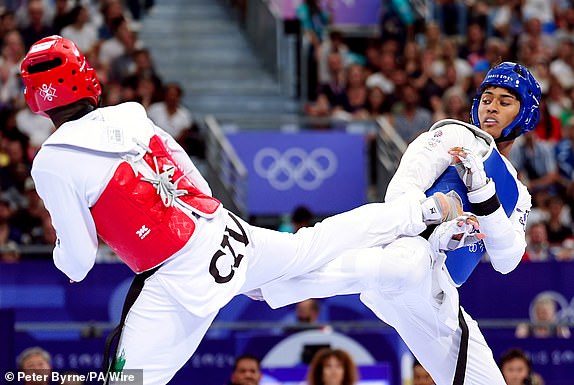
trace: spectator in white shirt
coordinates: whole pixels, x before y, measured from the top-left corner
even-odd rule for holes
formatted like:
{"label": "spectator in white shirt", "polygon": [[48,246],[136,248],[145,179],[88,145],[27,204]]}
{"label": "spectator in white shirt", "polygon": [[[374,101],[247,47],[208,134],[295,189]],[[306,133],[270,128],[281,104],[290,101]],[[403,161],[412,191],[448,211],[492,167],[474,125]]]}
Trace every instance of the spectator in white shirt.
{"label": "spectator in white shirt", "polygon": [[181,104],[181,99],[183,95],[183,90],[178,84],[170,83],[164,87],[164,101],[152,104],[148,110],[148,116],[156,125],[160,126],[179,141],[186,130],[190,128],[192,124],[192,116],[189,110]]}

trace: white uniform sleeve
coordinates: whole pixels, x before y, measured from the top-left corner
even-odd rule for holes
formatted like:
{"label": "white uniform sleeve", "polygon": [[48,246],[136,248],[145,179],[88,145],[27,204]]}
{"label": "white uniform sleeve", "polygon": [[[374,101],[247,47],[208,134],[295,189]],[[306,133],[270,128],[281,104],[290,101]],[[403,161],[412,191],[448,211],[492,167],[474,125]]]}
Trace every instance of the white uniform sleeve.
{"label": "white uniform sleeve", "polygon": [[[451,163],[451,157],[448,153],[449,149],[456,146],[461,146],[481,155],[486,152],[487,146],[483,139],[478,138],[468,129],[461,125],[449,124],[435,130],[423,133],[410,144],[401,159],[400,165],[388,186],[385,201],[391,201],[406,192],[415,189],[425,192],[445,170]],[[508,218],[501,207],[490,215],[484,216],[479,216],[481,231],[487,235],[484,242],[494,269],[502,273],[507,273],[513,270],[521,260],[526,245],[524,224],[531,206],[530,196],[524,185],[519,182],[519,199],[514,213]],[[514,167],[508,166],[516,178]]]}
{"label": "white uniform sleeve", "polygon": [[88,204],[71,183],[65,180],[58,174],[45,169],[35,167],[32,172],[37,191],[43,201],[51,216],[52,224],[56,231],[58,239],[53,252],[54,262],[57,268],[63,272],[73,281],[82,281],[93,266],[95,261],[98,244],[98,240],[95,225],[90,212]]}
{"label": "white uniform sleeve", "polygon": [[439,176],[444,172],[451,163],[451,157],[448,153],[449,149],[456,146],[475,147],[476,137],[464,125],[450,124],[435,130],[423,133],[416,138],[408,147],[401,159],[398,169],[388,185],[385,201],[392,201],[405,192],[415,190],[424,191],[428,190]]}
{"label": "white uniform sleeve", "polygon": [[[531,208],[531,197],[526,187],[521,182],[517,181],[519,193],[518,199],[516,207],[510,217],[507,217],[502,207],[499,208],[491,214],[484,216],[478,216],[481,229],[487,236],[484,241],[491,263],[496,271],[506,274],[514,270],[520,262],[525,251],[526,246],[525,229],[527,218]],[[511,169],[515,178],[517,174]]]}
{"label": "white uniform sleeve", "polygon": [[189,156],[181,146],[177,142],[174,138],[158,126],[154,125],[154,128],[157,134],[164,142],[171,151],[175,159],[186,174],[195,184],[196,187],[203,193],[212,197],[212,192],[207,182],[192,161]]}

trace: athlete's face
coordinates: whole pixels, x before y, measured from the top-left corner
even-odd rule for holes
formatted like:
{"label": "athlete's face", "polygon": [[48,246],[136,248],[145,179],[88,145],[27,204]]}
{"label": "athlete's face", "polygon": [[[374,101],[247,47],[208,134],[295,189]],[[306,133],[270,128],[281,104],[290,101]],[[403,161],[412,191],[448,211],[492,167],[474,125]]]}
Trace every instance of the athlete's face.
{"label": "athlete's face", "polygon": [[515,358],[505,363],[502,368],[502,371],[504,378],[508,385],[523,385],[524,381],[528,376],[528,368],[527,364],[523,360],[519,358]]}
{"label": "athlete's face", "polygon": [[500,137],[503,129],[507,127],[514,120],[518,114],[520,109],[520,101],[505,88],[497,87],[488,87],[482,93],[478,109],[478,116],[481,129],[487,132],[496,139]]}
{"label": "athlete's face", "polygon": [[344,376],[344,367],[338,358],[334,356],[329,356],[325,361],[323,367],[323,383],[326,385],[338,385],[342,384]]}

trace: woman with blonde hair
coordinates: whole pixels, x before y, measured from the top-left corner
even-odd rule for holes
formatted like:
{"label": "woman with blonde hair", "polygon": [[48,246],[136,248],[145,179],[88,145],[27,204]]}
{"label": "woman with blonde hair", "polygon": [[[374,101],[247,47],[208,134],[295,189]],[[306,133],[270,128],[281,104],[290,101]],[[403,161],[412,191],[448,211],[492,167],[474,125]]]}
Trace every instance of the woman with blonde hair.
{"label": "woman with blonde hair", "polygon": [[353,359],[346,351],[339,349],[324,348],[318,351],[314,356],[310,364],[309,369],[307,383],[309,385],[353,385],[357,383],[358,379],[358,373],[356,365]]}

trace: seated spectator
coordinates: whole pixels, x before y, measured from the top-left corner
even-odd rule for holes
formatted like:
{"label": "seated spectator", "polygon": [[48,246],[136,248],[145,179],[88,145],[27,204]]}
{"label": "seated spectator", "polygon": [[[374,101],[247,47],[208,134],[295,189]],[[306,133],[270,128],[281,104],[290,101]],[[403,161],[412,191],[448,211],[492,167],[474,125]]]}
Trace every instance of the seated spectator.
{"label": "seated spectator", "polygon": [[120,19],[124,19],[128,20],[127,15],[124,11],[121,0],[102,0],[100,10],[103,20],[98,30],[98,35],[100,40],[104,41],[110,39],[114,36],[114,32],[116,20]]}
{"label": "seated spectator", "polygon": [[551,115],[545,98],[546,96],[544,94],[540,102],[540,119],[538,123],[535,127],[533,131],[535,133],[536,137],[544,141],[548,141],[552,143],[555,143],[562,139],[562,129],[561,124],[559,119]]}
{"label": "seated spectator", "polygon": [[561,136],[563,137],[566,123],[568,123],[568,119],[571,117],[573,104],[565,89],[553,78],[552,79],[549,86],[549,91],[545,98],[550,115],[555,117],[558,119],[558,123],[562,129]]}
{"label": "seated spectator", "polygon": [[63,28],[73,23],[73,19],[71,13],[71,3],[67,0],[55,0],[55,6],[54,17],[52,23],[52,28],[54,29],[54,33],[62,35],[60,34]]}
{"label": "seated spectator", "polygon": [[502,39],[505,43],[509,45],[514,41],[519,32],[521,32],[522,20],[521,10],[522,0],[513,0],[509,1],[505,0],[497,0],[495,5],[491,7],[491,11],[489,17],[489,25],[491,34]]}
{"label": "seated spectator", "polygon": [[[523,33],[519,34],[517,43],[519,47],[519,49],[527,46],[531,53],[530,59],[537,63],[540,60],[547,61],[552,57],[556,49],[556,40],[552,35],[548,34],[543,31],[542,22],[538,14],[530,14],[528,17],[523,19]],[[548,2],[537,2],[538,5],[549,4]]]}
{"label": "seated spectator", "polygon": [[17,170],[17,166],[21,164],[29,171],[31,164],[28,154],[29,140],[27,136],[16,130],[17,131],[3,132],[2,147],[1,149],[7,157],[7,161],[4,165],[0,167],[0,191],[6,192],[17,184],[15,177]]}
{"label": "seated spectator", "polygon": [[140,20],[149,10],[153,8],[155,1],[153,0],[144,0],[142,5],[142,0],[127,0],[127,5],[134,20]]}
{"label": "seated spectator", "polygon": [[326,8],[323,8],[321,2],[317,0],[304,0],[296,7],[296,14],[301,24],[301,28],[303,36],[303,44],[306,50],[306,67],[308,90],[308,100],[315,100],[318,86],[318,59],[320,52],[321,44],[325,36],[325,30],[331,22],[331,9],[332,3],[328,2]]}
{"label": "seated spectator", "polygon": [[[140,78],[151,78],[153,81],[157,89],[162,89],[163,85],[162,81],[156,70],[149,50],[143,48],[137,49],[131,53],[131,61],[133,65],[128,75],[118,80],[125,86],[136,88]],[[113,73],[111,78],[113,80]]]}
{"label": "seated spectator", "polygon": [[544,385],[544,382],[541,376],[532,372],[531,363],[529,359],[521,349],[513,348],[505,352],[500,360],[499,365],[502,373],[507,385]]}
{"label": "seated spectator", "polygon": [[574,261],[574,239],[572,238],[567,238],[562,244],[556,251],[556,260],[561,261]]}
{"label": "seated spectator", "polygon": [[416,40],[423,49],[427,50],[431,50],[438,54],[442,41],[443,35],[441,34],[441,30],[440,25],[433,21],[424,23],[424,31],[418,35]]}
{"label": "seated spectator", "polygon": [[346,86],[340,102],[333,107],[332,116],[337,119],[347,120],[357,119],[361,119],[365,117],[366,113],[367,94],[368,92],[365,80],[365,75],[364,66],[357,64],[352,64],[346,69],[347,77]]}
{"label": "seated spectator", "polygon": [[10,242],[14,242],[17,244],[21,244],[22,238],[22,234],[18,229],[11,225],[11,220],[13,213],[12,202],[3,195],[0,195],[0,246],[7,246]]}
{"label": "seated spectator", "polygon": [[437,98],[438,102],[436,110],[433,107],[433,122],[448,118],[463,121],[468,123],[470,119],[469,110],[469,105],[466,94],[462,88],[458,86],[453,86],[448,88],[441,98]]}
{"label": "seated spectator", "polygon": [[22,234],[22,244],[37,244],[43,237],[43,224],[44,218],[49,217],[49,214],[44,206],[42,201],[36,191],[32,177],[28,177],[25,183],[24,189],[26,204],[21,208],[16,211],[12,217],[11,225],[18,229]]}
{"label": "seated spectator", "polygon": [[[149,109],[152,104],[160,102],[162,100],[161,93],[162,90],[157,88],[152,78],[147,77],[143,77],[138,79],[137,85],[130,98],[124,99],[127,101],[132,100],[137,102],[143,105],[146,110]],[[124,88],[130,88],[129,86]]]}
{"label": "seated spectator", "polygon": [[[369,38],[367,41],[365,51],[364,53],[366,62],[365,65],[365,69],[367,76],[377,72],[379,69],[380,51],[381,53],[380,40],[377,38]],[[416,47],[416,43],[412,43],[415,45]]]}
{"label": "seated spectator", "polygon": [[260,361],[256,356],[245,354],[236,358],[230,380],[229,385],[259,385],[262,377]]}
{"label": "seated spectator", "polygon": [[20,107],[23,102],[23,94],[21,88],[21,80],[19,74],[20,63],[26,53],[22,36],[18,30],[10,30],[3,36],[0,60],[0,108]]}
{"label": "seated spectator", "polygon": [[3,9],[0,13],[0,39],[4,40],[3,39],[6,34],[11,31],[17,30],[18,26],[15,15],[13,11],[9,9]]}
{"label": "seated spectator", "polygon": [[530,323],[523,323],[518,325],[515,332],[516,338],[528,338],[526,337],[543,338],[555,337],[562,338],[571,338],[571,332],[567,325],[561,324],[558,315],[558,305],[555,299],[549,294],[544,292],[536,296],[531,306],[530,315]]}
{"label": "seated spectator", "polygon": [[485,54],[486,33],[483,27],[477,22],[473,21],[467,26],[466,43],[460,46],[459,56],[468,61],[471,66],[473,66],[481,60],[486,59]]}
{"label": "seated spectator", "polygon": [[386,116],[390,111],[390,103],[387,97],[384,92],[380,87],[375,86],[369,88],[368,91],[367,100],[365,108],[367,115],[366,117],[370,119],[376,119],[382,116]]}
{"label": "seated spectator", "polygon": [[556,258],[548,242],[548,238],[545,224],[542,221],[537,223],[534,223],[529,226],[526,233],[527,243],[526,250],[523,258],[525,261],[536,262],[552,261]]}
{"label": "seated spectator", "polygon": [[341,32],[334,30],[329,32],[328,38],[321,43],[318,66],[318,77],[319,85],[329,83],[333,80],[331,71],[330,71],[328,62],[329,60],[329,54],[333,52],[338,52],[341,56],[343,64],[347,64],[348,56],[350,52],[348,47],[344,42],[343,36]]}
{"label": "seated spectator", "polygon": [[557,54],[553,61],[550,63],[549,70],[556,80],[562,89],[569,89],[574,87],[574,69],[572,66],[572,58],[574,54],[574,41],[569,37],[560,39],[557,50]]}
{"label": "seated spectator", "polygon": [[344,95],[346,84],[345,74],[342,55],[338,52],[335,51],[328,54],[327,63],[330,81],[319,86],[318,94],[316,102],[306,105],[306,112],[309,116],[320,117],[325,117],[330,116],[333,107],[342,103],[341,101]]}
{"label": "seated spectator", "polygon": [[550,246],[556,246],[560,247],[566,239],[573,238],[574,236],[572,229],[572,223],[567,221],[570,219],[570,215],[565,213],[566,211],[563,199],[559,196],[551,196],[548,201],[547,206],[548,217],[545,222],[548,241]]}
{"label": "seated spectator", "polygon": [[324,348],[316,352],[309,366],[307,378],[307,385],[355,385],[358,381],[359,377],[357,367],[352,357],[346,351],[339,349]]}
{"label": "seated spectator", "polygon": [[0,263],[17,263],[21,260],[21,256],[19,248],[16,242],[10,241],[4,245],[0,245]]}
{"label": "seated spectator", "polygon": [[473,71],[472,66],[465,60],[458,56],[459,46],[454,38],[446,38],[442,41],[441,48],[442,60],[446,63],[452,63],[456,73],[456,85],[460,87],[465,91],[470,87],[470,81]]}
{"label": "seated spectator", "polygon": [[397,132],[406,142],[410,142],[422,132],[428,130],[432,122],[432,117],[430,112],[419,105],[419,94],[415,87],[407,83],[401,90],[401,102],[397,103],[393,106],[393,110],[391,122]]}
{"label": "seated spectator", "polygon": [[127,52],[132,46],[136,49],[141,47],[141,42],[137,41],[137,38],[135,34],[130,28],[127,20],[123,16],[115,18],[111,22],[111,26],[113,34],[113,37],[102,42],[100,46],[98,59],[102,67],[105,71],[109,71],[113,61]]}
{"label": "seated spectator", "polygon": [[435,385],[434,381],[426,369],[422,365],[421,363],[416,360],[413,364],[413,380],[412,385]]}
{"label": "seated spectator", "polygon": [[541,190],[546,190],[552,194],[558,193],[562,188],[561,180],[559,176],[554,151],[554,146],[550,143],[539,140],[535,132],[531,131],[518,138],[510,151],[510,159],[512,163],[517,169],[519,177],[532,193]]}
{"label": "seated spectator", "polygon": [[[123,52],[118,56],[112,59],[109,64],[108,73],[108,80],[112,82],[120,82],[122,85],[136,87],[139,81],[144,78],[151,78],[155,76],[152,80],[154,81],[154,86],[159,90],[161,86],[161,82],[156,81],[157,76],[151,72],[147,72],[134,76],[136,73],[136,54],[141,51],[140,44],[135,33],[131,32],[125,35],[122,40],[123,48]],[[127,78],[131,78],[129,84]]]}
{"label": "seated spectator", "polygon": [[55,34],[55,31],[52,26],[45,23],[44,18],[45,12],[43,0],[28,0],[27,5],[28,25],[20,28],[25,47],[25,51],[28,51],[32,44],[45,37],[50,36]]}
{"label": "seated spectator", "polygon": [[319,300],[315,299],[307,299],[296,304],[295,310],[296,324],[294,325],[290,325],[283,330],[289,332],[296,332],[304,330],[317,329],[321,329],[325,326],[319,323],[320,311],[321,309]]}
{"label": "seated spectator", "polygon": [[73,41],[77,45],[81,52],[87,52],[93,49],[99,41],[97,30],[93,25],[89,23],[89,17],[87,8],[81,5],[76,5],[69,13],[72,23],[65,27],[61,31],[61,36]]}
{"label": "seated spectator", "polygon": [[163,101],[151,104],[148,109],[148,117],[157,125],[165,130],[179,142],[181,143],[186,130],[189,130],[193,122],[191,113],[186,107],[181,104],[181,100],[183,96],[183,90],[179,84],[173,83],[165,84],[163,95]]}
{"label": "seated spectator", "polygon": [[29,137],[30,141],[29,140],[30,151],[35,154],[42,144],[55,130],[54,125],[50,119],[44,116],[34,113],[28,108],[23,108],[18,111],[15,118],[18,129],[20,131]]}
{"label": "seated spectator", "polygon": [[555,148],[556,159],[560,176],[569,184],[574,182],[574,117],[572,117],[566,122],[568,123],[564,126],[563,139],[559,142],[558,142]]}
{"label": "seated spectator", "polygon": [[282,227],[281,226],[278,231],[295,233],[300,229],[304,227],[309,227],[313,225],[313,214],[305,205],[300,205],[294,209],[289,217],[289,223],[285,223]]}
{"label": "seated spectator", "polygon": [[296,306],[296,310],[297,320],[300,323],[310,324],[314,324],[318,322],[320,311],[320,304],[318,300],[314,299],[309,299],[298,303]]}
{"label": "seated spectator", "polygon": [[[102,89],[101,102],[101,106],[112,106],[123,102],[130,99],[124,99],[124,91],[128,87],[122,87],[121,83],[113,82],[107,82],[106,87]],[[133,99],[133,95],[131,98]]]}
{"label": "seated spectator", "polygon": [[[52,368],[52,363],[50,354],[45,350],[39,347],[31,347],[26,349],[17,356],[17,363],[18,369],[28,374],[35,374],[38,376],[29,376],[30,380],[22,382],[26,385],[47,385],[51,383],[51,379],[50,372]],[[46,381],[42,381],[45,377]]]}
{"label": "seated spectator", "polygon": [[369,87],[373,87],[377,86],[381,88],[386,94],[392,94],[395,90],[395,86],[392,80],[392,74],[398,65],[396,56],[391,52],[385,51],[381,51],[379,61],[379,71],[369,75],[366,79],[366,85]]}

